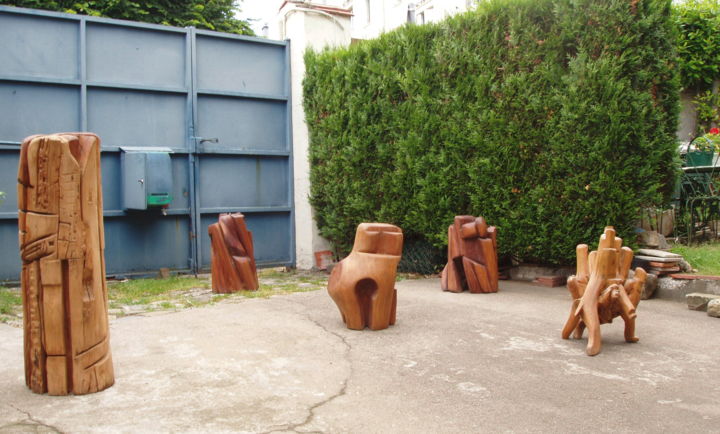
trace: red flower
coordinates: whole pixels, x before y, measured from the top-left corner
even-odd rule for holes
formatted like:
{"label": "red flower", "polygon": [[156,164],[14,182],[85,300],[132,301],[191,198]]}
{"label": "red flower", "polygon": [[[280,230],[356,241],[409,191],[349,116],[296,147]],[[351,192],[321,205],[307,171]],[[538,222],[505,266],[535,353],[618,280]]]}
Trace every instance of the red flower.
{"label": "red flower", "polygon": [[711,128],[708,133],[711,134],[720,134],[720,129],[716,128]]}

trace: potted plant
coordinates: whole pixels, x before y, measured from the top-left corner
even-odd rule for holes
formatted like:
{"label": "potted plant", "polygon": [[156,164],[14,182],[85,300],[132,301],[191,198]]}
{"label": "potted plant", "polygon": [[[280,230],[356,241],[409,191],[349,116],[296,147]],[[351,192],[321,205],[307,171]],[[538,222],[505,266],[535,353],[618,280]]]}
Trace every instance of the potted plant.
{"label": "potted plant", "polygon": [[707,166],[712,166],[714,154],[720,150],[720,129],[716,128],[711,128],[707,133],[694,139],[690,144],[686,157],[686,166],[690,167]]}

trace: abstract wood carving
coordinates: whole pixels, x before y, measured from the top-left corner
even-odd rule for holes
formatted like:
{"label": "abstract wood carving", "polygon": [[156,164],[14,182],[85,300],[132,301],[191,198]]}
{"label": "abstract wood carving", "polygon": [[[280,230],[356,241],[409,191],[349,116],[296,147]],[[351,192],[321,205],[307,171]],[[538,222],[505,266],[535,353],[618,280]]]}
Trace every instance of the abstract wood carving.
{"label": "abstract wood carving", "polygon": [[397,293],[394,287],[397,266],[401,258],[403,239],[402,229],[394,225],[379,223],[361,223],[357,229],[353,249],[350,255],[338,263],[333,269],[328,284],[328,292],[340,310],[343,320],[349,329],[361,330],[367,327],[373,330],[382,330],[395,323],[396,315]]}
{"label": "abstract wood carving", "polygon": [[580,339],[586,327],[588,331],[588,342],[586,353],[592,357],[600,352],[602,344],[599,325],[612,322],[613,318],[621,316],[625,323],[624,337],[627,342],[638,342],[635,332],[636,311],[647,275],[643,268],[636,268],[634,278],[628,279],[629,270],[633,257],[633,251],[627,247],[622,247],[622,239],[615,236],[615,230],[611,227],[606,227],[604,233],[600,238],[598,249],[588,254],[588,246],[584,244],[577,245],[577,275],[569,277],[567,285],[573,299],[570,315],[562,331],[562,338],[567,340],[573,331],[575,339]]}
{"label": "abstract wood carving", "polygon": [[230,293],[242,290],[257,290],[259,286],[254,255],[252,236],[251,232],[247,230],[243,214],[238,213],[220,215],[217,223],[211,224],[208,229],[211,240],[211,262],[212,288],[214,293]]}
{"label": "abstract wood carving", "polygon": [[497,232],[495,226],[488,226],[483,217],[463,216],[456,216],[453,224],[448,227],[448,261],[441,275],[441,287],[444,291],[461,292],[467,288],[472,293],[488,293],[497,292],[499,279],[497,249]]}
{"label": "abstract wood carving", "polygon": [[102,191],[100,167],[100,140],[96,135],[88,133],[63,133],[54,135],[28,137],[22,144],[18,176],[19,237],[22,266],[21,280],[24,314],[24,347],[26,383],[33,392],[55,395],[86,394],[103,390],[115,383],[109,343],[107,307],[107,291],[105,279]]}

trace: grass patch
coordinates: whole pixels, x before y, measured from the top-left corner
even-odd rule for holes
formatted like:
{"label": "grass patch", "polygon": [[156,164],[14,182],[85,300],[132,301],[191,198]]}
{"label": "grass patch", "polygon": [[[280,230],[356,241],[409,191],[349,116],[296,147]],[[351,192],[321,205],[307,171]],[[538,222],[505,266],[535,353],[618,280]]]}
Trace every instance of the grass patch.
{"label": "grass patch", "polygon": [[7,315],[14,314],[18,307],[22,306],[22,299],[21,294],[19,288],[12,288],[0,287],[0,314]]}
{"label": "grass patch", "polygon": [[[286,272],[276,269],[265,269],[258,272],[260,287],[257,291],[241,291],[230,294],[215,294],[211,292],[211,284],[209,276],[203,278],[179,276],[175,276],[165,279],[138,279],[122,281],[108,281],[108,298],[111,314],[121,316],[151,311],[177,310],[211,304],[225,299],[262,298],[291,293],[313,291],[326,288],[328,275],[321,273],[314,273],[299,271]],[[22,312],[22,300],[19,288],[10,288],[0,287],[0,323],[18,319],[17,315]]]}
{"label": "grass patch", "polygon": [[159,302],[168,301],[168,298],[174,298],[173,293],[190,290],[195,288],[210,289],[210,282],[206,279],[200,279],[192,277],[182,277],[174,276],[166,279],[138,279],[119,282],[108,282],[108,293],[109,303],[111,307],[117,307],[123,305],[146,305],[155,302]]}
{"label": "grass patch", "polygon": [[139,279],[120,282],[109,282],[108,287],[110,308],[122,310],[121,315],[137,311],[126,306],[138,306],[141,311],[175,310],[206,305],[230,298],[266,298],[276,295],[298,292],[305,292],[317,290],[325,287],[327,283],[327,276],[319,273],[310,273],[294,271],[285,272],[278,269],[267,269],[258,271],[260,287],[257,291],[241,291],[229,294],[215,294],[211,292],[211,284],[209,276],[205,278],[185,277],[176,276],[166,279]]}
{"label": "grass patch", "polygon": [[307,273],[295,271],[286,272],[275,269],[265,269],[258,272],[260,286],[257,291],[241,291],[232,295],[248,298],[267,298],[272,296],[290,293],[315,291],[326,287],[328,277],[326,274],[314,273]]}
{"label": "grass patch", "polygon": [[309,284],[307,286],[296,283],[289,282],[285,283],[275,283],[267,284],[261,282],[258,291],[241,291],[232,295],[241,296],[247,298],[267,298],[275,295],[279,295],[288,293],[305,292],[315,291],[321,289],[321,286]]}
{"label": "grass patch", "polygon": [[693,269],[698,269],[698,274],[705,275],[720,275],[720,244],[705,244],[701,245],[692,246],[674,245],[670,252],[682,255],[687,262],[689,262]]}
{"label": "grass patch", "polygon": [[17,322],[22,314],[22,296],[19,288],[0,287],[0,323],[10,323]]}

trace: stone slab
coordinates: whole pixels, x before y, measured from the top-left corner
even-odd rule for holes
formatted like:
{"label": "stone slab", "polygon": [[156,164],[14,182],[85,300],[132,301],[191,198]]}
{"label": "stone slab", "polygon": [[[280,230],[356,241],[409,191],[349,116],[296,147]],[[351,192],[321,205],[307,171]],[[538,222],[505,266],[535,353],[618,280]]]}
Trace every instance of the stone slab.
{"label": "stone slab", "polygon": [[567,281],[567,277],[563,276],[540,276],[533,281],[537,285],[548,287],[553,287],[564,286]]}
{"label": "stone slab", "polygon": [[710,275],[706,275],[684,274],[671,274],[670,277],[674,279],[683,280],[711,280],[720,281],[720,276]]}
{"label": "stone slab", "polygon": [[681,258],[667,258],[648,256],[643,255],[639,255],[635,258],[651,262],[666,263],[678,263],[683,259]]}
{"label": "stone slab", "polygon": [[520,264],[509,269],[509,273],[511,280],[522,281],[533,281],[542,276],[563,276],[567,278],[575,273],[575,267],[554,267],[542,266],[531,264]]}
{"label": "stone slab", "polygon": [[665,258],[678,258],[682,259],[682,255],[674,253],[656,249],[640,249],[636,252],[640,255],[644,255],[647,256]]}
{"label": "stone slab", "polygon": [[680,262],[668,262],[650,261],[649,264],[650,267],[658,268],[662,269],[669,268],[680,268],[678,264]]}
{"label": "stone slab", "polygon": [[720,295],[701,293],[691,293],[686,295],[686,301],[689,309],[699,311],[706,311],[707,309],[708,303],[712,300],[720,299]]}

